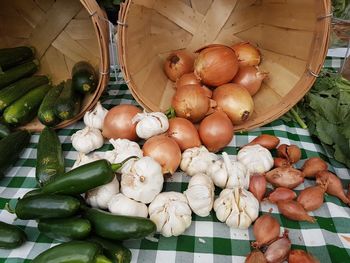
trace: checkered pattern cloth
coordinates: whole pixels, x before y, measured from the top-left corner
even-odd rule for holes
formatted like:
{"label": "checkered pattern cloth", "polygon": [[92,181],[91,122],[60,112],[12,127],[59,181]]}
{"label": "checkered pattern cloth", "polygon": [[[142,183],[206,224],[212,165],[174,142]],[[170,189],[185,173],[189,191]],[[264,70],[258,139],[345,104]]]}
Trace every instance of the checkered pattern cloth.
{"label": "checkered pattern cloth", "polygon": [[[193,215],[191,225],[182,236],[166,238],[158,234],[155,235],[157,242],[144,239],[123,242],[126,246],[132,250],[132,262],[169,263],[176,262],[215,262],[219,263],[230,262],[245,262],[245,257],[251,250],[250,244],[254,239],[252,227],[247,230],[231,229],[223,223],[219,222],[213,210],[209,216],[203,218]],[[340,263],[350,262],[350,209],[335,197],[326,195],[323,207],[309,214],[317,219],[317,223],[298,222],[287,219],[280,214],[276,206],[265,201],[261,203],[260,214],[265,213],[272,209],[272,214],[281,224],[282,228],[289,230],[289,235],[294,249],[304,249],[313,254],[323,263],[333,262]],[[32,135],[30,144],[25,150],[15,165],[7,171],[6,177],[0,180],[0,220],[9,223],[19,226],[26,232],[28,239],[21,247],[11,250],[0,249],[0,262],[12,263],[29,262],[40,253],[58,243],[38,232],[36,220],[19,220],[4,209],[6,203],[10,201],[21,197],[30,190],[36,187],[35,168],[39,133]],[[260,134],[270,134],[280,137],[281,143],[298,145],[302,150],[302,160],[296,164],[298,169],[308,157],[319,156],[328,162],[329,170],[337,174],[342,180],[345,189],[350,182],[350,170],[335,161],[332,157],[328,156],[316,138],[312,138],[307,130],[301,129],[296,123],[287,123],[277,120],[263,127],[247,132],[237,133],[229,145],[224,150],[232,156],[237,153],[238,148],[246,144]],[[118,104],[136,103],[123,81],[119,72],[111,80],[110,85],[101,99],[106,109]],[[72,166],[77,156],[76,152],[71,145],[70,136],[85,125],[80,121],[66,128],[57,131],[63,148],[67,171]],[[189,177],[179,171],[164,184],[164,191],[176,191],[183,192],[187,187]],[[311,179],[306,181],[295,189],[297,193],[306,187],[316,184]],[[339,68],[341,61],[328,59],[325,66]],[[102,152],[112,149],[111,144],[107,143],[96,152]],[[216,196],[221,191],[216,188]]]}

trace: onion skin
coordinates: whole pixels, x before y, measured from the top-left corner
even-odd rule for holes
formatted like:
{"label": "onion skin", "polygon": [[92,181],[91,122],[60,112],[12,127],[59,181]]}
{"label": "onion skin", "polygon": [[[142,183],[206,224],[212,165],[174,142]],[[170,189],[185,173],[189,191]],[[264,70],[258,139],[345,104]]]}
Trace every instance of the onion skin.
{"label": "onion skin", "polygon": [[170,80],[175,81],[179,78],[184,74],[189,73],[193,71],[194,57],[192,54],[184,50],[178,50],[180,51],[175,51],[170,54],[169,55],[166,59],[164,65],[164,71],[167,76]]}
{"label": "onion skin", "polygon": [[301,169],[306,177],[309,178],[315,178],[316,174],[321,171],[327,170],[328,168],[328,167],[327,163],[320,158],[318,157],[313,157],[307,160],[306,160]]}
{"label": "onion skin", "polygon": [[267,263],[267,261],[263,253],[259,250],[255,250],[248,254],[246,258],[245,263]]}
{"label": "onion skin", "polygon": [[255,221],[255,222],[253,226],[253,231],[256,241],[251,245],[254,247],[259,248],[263,246],[268,245],[278,239],[278,238],[280,234],[280,225],[277,219],[276,219],[269,214],[265,214],[261,216]]}
{"label": "onion skin", "polygon": [[230,120],[224,112],[220,111],[217,111],[204,118],[201,122],[198,129],[200,138],[202,142],[207,148],[211,152],[216,152],[228,145],[231,141],[234,135],[234,128]]}
{"label": "onion skin", "polygon": [[314,186],[306,188],[305,189],[301,191],[297,199],[297,203],[298,202],[303,206],[306,211],[312,211],[316,210],[322,206],[324,201],[324,197],[325,189],[320,186]]}
{"label": "onion skin", "polygon": [[287,201],[294,200],[297,196],[297,194],[293,191],[290,189],[282,187],[279,187],[274,190],[274,191],[270,193],[267,199],[272,203],[276,203],[279,201]]}
{"label": "onion skin", "polygon": [[285,235],[285,236],[277,240],[270,245],[264,253],[265,257],[269,263],[282,263],[287,258],[291,248],[291,242],[286,234]]}
{"label": "onion skin", "polygon": [[291,165],[288,160],[283,158],[277,157],[275,158],[274,159],[274,166],[275,168],[284,167],[289,167]]}
{"label": "onion skin", "polygon": [[110,139],[117,139],[119,138],[124,139],[128,139],[132,141],[136,141],[139,139],[136,133],[136,127],[137,123],[133,123],[132,120],[135,115],[142,112],[139,108],[133,105],[125,104],[121,105],[118,105],[110,109],[106,115],[103,124],[102,133],[103,137]]}
{"label": "onion skin", "polygon": [[167,174],[168,173],[173,174],[177,169],[180,164],[181,160],[181,152],[180,148],[176,142],[176,141],[166,135],[162,134],[160,135],[154,136],[146,141],[142,148],[144,156],[148,156],[151,157],[161,165],[163,174]]}
{"label": "onion skin", "polygon": [[270,171],[265,174],[267,181],[273,185],[275,187],[283,187],[291,189],[293,189],[299,185],[304,181],[304,177],[302,172],[294,168],[290,167],[280,167],[274,169]]}
{"label": "onion skin", "polygon": [[306,221],[311,223],[315,223],[316,219],[308,215],[303,206],[296,201],[292,200],[290,201],[278,201],[277,204],[279,210],[281,214],[282,214],[287,218],[297,221]]}
{"label": "onion skin", "polygon": [[230,83],[221,86],[215,89],[213,93],[213,98],[217,103],[217,107],[225,112],[228,116],[233,124],[240,124],[249,119],[253,113],[254,109],[254,103],[252,98],[247,90],[243,87],[237,84]]}
{"label": "onion skin", "polygon": [[199,137],[199,134],[193,123],[186,119],[184,118],[176,117],[169,120],[169,128],[167,132],[168,136],[175,140],[179,146],[181,150],[182,151],[183,151],[189,148],[198,147],[201,145],[201,141]]}
{"label": "onion skin", "polygon": [[265,72],[261,72],[254,66],[240,66],[238,72],[234,78],[232,82],[238,84],[239,84],[246,88],[252,97],[253,96],[260,90],[263,81],[268,75],[269,74]]}
{"label": "onion skin", "polygon": [[262,174],[254,174],[254,175],[250,177],[249,187],[249,191],[256,197],[259,202],[262,200],[265,194],[266,190],[266,186],[267,184],[265,176]]}
{"label": "onion skin", "polygon": [[271,135],[267,134],[264,134],[260,135],[251,141],[248,145],[253,145],[258,144],[269,150],[271,150],[275,149],[280,142],[280,140],[278,137]]}
{"label": "onion skin", "polygon": [[297,250],[291,250],[289,254],[288,261],[288,263],[320,263],[320,261],[314,257],[314,256],[307,252],[303,250],[295,249]]}
{"label": "onion skin", "polygon": [[295,145],[291,145],[281,144],[277,149],[277,156],[283,158],[287,159],[291,164],[298,162],[301,158],[301,151],[299,147]]}
{"label": "onion skin", "polygon": [[261,60],[261,56],[259,50],[248,42],[242,42],[232,46],[232,48],[235,52],[238,58],[239,64],[241,66],[255,66],[259,65]]}
{"label": "onion skin", "polygon": [[238,71],[238,60],[236,55],[234,51],[229,47],[223,45],[219,45],[210,45],[199,50],[199,54],[194,63],[194,72],[198,79],[206,85],[213,86],[219,86],[229,82],[234,78]]}
{"label": "onion skin", "polygon": [[201,84],[199,78],[198,80],[192,71],[191,73],[187,73],[183,75],[179,78],[176,81],[176,88],[178,88],[185,85],[191,85],[196,84],[200,85]]}

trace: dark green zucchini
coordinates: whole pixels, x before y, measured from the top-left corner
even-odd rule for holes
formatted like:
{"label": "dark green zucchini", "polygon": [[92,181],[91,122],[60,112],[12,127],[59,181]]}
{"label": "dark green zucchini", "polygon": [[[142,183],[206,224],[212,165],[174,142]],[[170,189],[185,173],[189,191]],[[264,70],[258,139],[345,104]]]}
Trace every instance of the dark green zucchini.
{"label": "dark green zucchini", "polygon": [[8,126],[0,122],[0,139],[1,139],[9,135],[10,134],[10,130],[9,127],[6,127]]}
{"label": "dark green zucchini", "polygon": [[24,243],[25,242],[27,238],[25,232],[17,226],[8,224],[0,221],[0,248],[11,249],[18,247]]}
{"label": "dark green zucchini", "polygon": [[33,75],[38,69],[39,67],[39,61],[37,60],[32,60],[34,61],[27,62],[3,72],[0,76],[0,89],[1,89],[20,79]]}
{"label": "dark green zucchini", "polygon": [[32,47],[24,46],[19,46],[21,47],[7,48],[0,49],[0,67],[3,71],[20,64],[31,59],[33,59],[35,51],[36,50]]}
{"label": "dark green zucchini", "polygon": [[41,187],[57,176],[64,173],[64,159],[61,144],[57,135],[54,129],[49,127],[45,127],[42,131],[39,138],[37,150],[36,175],[36,180]]}
{"label": "dark green zucchini", "polygon": [[42,85],[47,84],[50,82],[48,77],[46,76],[33,76],[28,78],[22,79],[8,86],[1,90],[0,91],[0,111],[2,111],[9,105],[13,102],[21,97],[34,88]]}
{"label": "dark green zucchini", "polygon": [[81,93],[84,94],[92,92],[96,89],[98,83],[98,79],[95,71],[92,65],[89,63],[85,61],[81,61],[77,63],[73,66],[72,73],[72,85],[76,91]]}
{"label": "dark green zucchini", "polygon": [[23,125],[31,121],[37,114],[38,109],[44,97],[51,88],[51,85],[47,84],[35,88],[14,102],[5,109],[3,115],[5,123],[15,126],[19,125]]}
{"label": "dark green zucchini", "polygon": [[62,120],[55,115],[54,106],[64,86],[64,82],[63,82],[58,85],[54,87],[47,93],[42,102],[39,108],[38,113],[38,118],[41,123],[47,126],[53,126],[59,123]]}

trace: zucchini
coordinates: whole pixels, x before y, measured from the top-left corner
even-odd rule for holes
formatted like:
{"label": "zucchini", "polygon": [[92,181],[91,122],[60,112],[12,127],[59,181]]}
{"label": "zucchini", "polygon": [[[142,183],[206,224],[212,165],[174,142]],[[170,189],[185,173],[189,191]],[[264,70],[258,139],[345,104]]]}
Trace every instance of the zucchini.
{"label": "zucchini", "polygon": [[62,120],[67,120],[72,118],[79,112],[80,108],[80,102],[81,100],[80,95],[75,92],[72,86],[72,80],[70,79],[64,83],[64,86],[60,95],[56,101],[54,107],[55,112],[56,116],[60,118]]}
{"label": "zucchini", "polygon": [[19,227],[2,222],[0,222],[0,248],[11,249],[16,248],[20,246],[25,242],[27,238],[25,232],[21,229]]}
{"label": "zucchini", "polygon": [[4,124],[0,122],[0,139],[1,139],[9,135],[10,133],[10,131],[8,127]]}
{"label": "zucchini", "polygon": [[92,65],[89,63],[85,61],[81,61],[77,63],[73,66],[72,73],[72,85],[76,91],[81,93],[84,94],[92,92],[96,89],[98,81],[96,73]]}
{"label": "zucchini", "polygon": [[38,60],[35,60],[28,62],[15,67],[3,72],[0,76],[0,89],[1,89],[22,78],[30,76],[36,72],[38,70],[39,66],[39,62]]}
{"label": "zucchini", "polygon": [[56,176],[64,173],[64,159],[61,144],[57,135],[54,129],[49,127],[45,127],[42,131],[39,138],[37,149],[36,175],[36,180],[41,187],[51,180]]}
{"label": "zucchini", "polygon": [[0,111],[2,111],[9,105],[13,102],[21,97],[34,88],[45,84],[49,83],[49,80],[47,76],[33,76],[28,78],[22,79],[12,84],[1,90],[0,91]]}
{"label": "zucchini", "polygon": [[17,65],[34,58],[34,55],[35,51],[33,47],[23,46],[19,46],[21,47],[7,48],[0,49],[0,67],[2,70],[6,70]]}
{"label": "zucchini", "polygon": [[20,154],[25,147],[29,144],[30,138],[31,136],[29,132],[24,130],[20,130],[22,131],[16,131],[10,134],[1,140],[0,141],[0,179],[5,171],[5,170],[16,162],[19,157]]}
{"label": "zucchini", "polygon": [[52,85],[46,84],[35,88],[14,102],[6,108],[3,114],[4,119],[6,123],[14,126],[19,125],[23,125],[29,122],[34,118],[43,99],[46,94],[50,89]]}
{"label": "zucchini", "polygon": [[38,113],[38,118],[41,123],[47,126],[53,126],[59,123],[61,120],[55,115],[54,108],[55,103],[59,96],[64,86],[63,82],[58,85],[52,88],[45,96],[39,108]]}

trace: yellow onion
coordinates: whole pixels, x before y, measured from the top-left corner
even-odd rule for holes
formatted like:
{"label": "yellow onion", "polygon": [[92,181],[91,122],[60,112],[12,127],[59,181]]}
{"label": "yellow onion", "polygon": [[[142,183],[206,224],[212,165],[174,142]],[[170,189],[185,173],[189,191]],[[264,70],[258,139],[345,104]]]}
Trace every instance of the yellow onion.
{"label": "yellow onion", "polygon": [[254,107],[254,103],[252,98],[247,90],[243,86],[236,84],[230,83],[221,86],[215,89],[213,93],[213,98],[217,103],[217,107],[223,110],[229,117],[233,124],[239,124],[249,119],[253,113]]}
{"label": "yellow onion", "polygon": [[224,112],[220,111],[216,111],[203,119],[199,126],[199,132],[200,138],[203,143],[209,151],[214,152],[218,151],[230,143],[234,135],[234,129],[232,124],[230,120]]}
{"label": "yellow onion", "polygon": [[105,138],[112,139],[110,138],[117,139],[119,138],[124,139],[128,139],[134,141],[139,139],[136,133],[136,123],[133,123],[132,120],[135,115],[142,112],[139,108],[133,105],[124,104],[122,105],[118,105],[109,110],[105,117],[102,130],[102,133]]}
{"label": "yellow onion", "polygon": [[232,46],[232,48],[235,52],[239,62],[239,66],[256,66],[260,64],[261,58],[259,50],[248,42],[242,42]]}
{"label": "yellow onion", "polygon": [[194,56],[188,52],[184,50],[178,50],[180,51],[175,51],[170,54],[166,59],[164,65],[164,70],[167,76],[170,80],[175,81],[179,78],[184,74],[189,73],[193,71],[194,60]]}
{"label": "yellow onion", "polygon": [[201,85],[200,79],[199,81],[194,74],[195,73],[187,73],[180,77],[176,82],[176,87],[177,89],[183,86],[188,85],[200,85],[204,92],[207,97],[210,98],[212,97],[212,92],[209,88],[205,87],[207,86]]}
{"label": "yellow onion", "polygon": [[199,54],[194,63],[194,72],[197,77],[206,85],[213,86],[219,86],[229,82],[233,79],[236,74],[238,70],[238,62],[237,57],[234,51],[229,47],[222,45],[210,45],[199,50]]}
{"label": "yellow onion", "polygon": [[181,150],[182,151],[183,151],[189,148],[198,147],[201,145],[201,141],[197,130],[193,123],[192,123],[188,120],[184,118],[178,117],[169,120],[169,127],[167,132],[168,136],[174,139],[178,144]]}
{"label": "yellow onion", "polygon": [[234,78],[232,82],[243,86],[247,89],[251,96],[254,96],[259,90],[262,84],[262,81],[267,77],[268,73],[264,72],[260,72],[255,66],[241,66],[238,72]]}
{"label": "yellow onion", "polygon": [[180,164],[181,160],[181,151],[178,145],[175,140],[166,135],[163,134],[152,137],[145,142],[142,149],[144,156],[148,156],[151,157],[159,163],[162,167],[163,175],[168,173],[173,174],[177,169]]}

